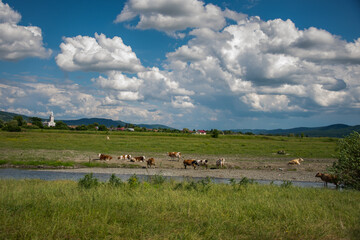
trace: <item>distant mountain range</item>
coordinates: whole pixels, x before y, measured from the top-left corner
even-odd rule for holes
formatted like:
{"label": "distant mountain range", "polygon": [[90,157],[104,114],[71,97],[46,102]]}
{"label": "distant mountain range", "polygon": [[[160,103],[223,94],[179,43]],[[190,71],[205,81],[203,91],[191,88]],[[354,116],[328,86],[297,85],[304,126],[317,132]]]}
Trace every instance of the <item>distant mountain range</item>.
{"label": "distant mountain range", "polygon": [[303,127],[288,129],[276,129],[272,130],[256,129],[233,129],[230,131],[237,132],[243,132],[241,133],[251,132],[255,134],[261,134],[268,135],[266,134],[275,135],[287,135],[292,134],[299,135],[303,134],[304,136],[315,137],[343,137],[350,134],[354,131],[360,132],[360,125],[352,126],[347,125],[343,124],[336,124],[322,127],[315,127],[311,128]]}
{"label": "distant mountain range", "polygon": [[[311,128],[303,127],[288,129],[276,129],[272,130],[256,129],[230,129],[231,131],[236,132],[240,132],[245,133],[250,132],[254,134],[275,135],[287,135],[292,134],[299,135],[303,134],[304,136],[313,137],[343,137],[348,135],[354,131],[360,132],[360,125],[352,126],[347,125],[343,124],[335,124],[331,125],[322,127],[315,127]],[[62,121],[68,125],[87,125],[95,123],[95,122],[101,125],[105,125],[107,127],[112,127],[124,126],[128,123],[118,120],[114,120],[101,118],[84,118],[76,120],[61,120],[55,119],[55,121]],[[30,117],[24,115],[1,111],[0,112],[0,119],[4,121],[12,120],[14,116],[21,115],[25,121],[30,121]],[[139,127],[144,127],[150,129],[158,128],[169,129],[175,129],[173,128],[159,124],[132,124]],[[42,119],[45,121],[46,119]]]}
{"label": "distant mountain range", "polygon": [[[74,120],[62,120],[56,119],[56,115],[55,117],[55,121],[61,121],[68,125],[87,125],[95,123],[97,123],[100,125],[104,125],[107,127],[119,127],[117,126],[123,127],[127,124],[131,124],[132,123],[128,123],[118,120],[107,119],[101,118],[85,118]],[[29,122],[31,117],[25,115],[12,113],[3,111],[0,111],[0,119],[4,121],[8,121],[12,120],[15,116],[22,116],[25,121]],[[139,127],[144,127],[148,129],[157,129],[161,128],[166,129],[175,129],[173,128],[165,125],[157,124],[132,124]],[[49,119],[41,119],[45,121]]]}

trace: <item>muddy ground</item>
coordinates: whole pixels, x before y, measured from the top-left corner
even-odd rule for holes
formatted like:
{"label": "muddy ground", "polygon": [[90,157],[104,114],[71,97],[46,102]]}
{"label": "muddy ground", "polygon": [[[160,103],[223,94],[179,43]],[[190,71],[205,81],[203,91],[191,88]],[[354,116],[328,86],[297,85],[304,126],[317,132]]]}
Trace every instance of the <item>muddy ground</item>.
{"label": "muddy ground", "polygon": [[[144,175],[154,175],[156,174],[166,176],[201,177],[230,178],[241,178],[246,177],[251,179],[264,180],[299,181],[320,182],[321,180],[315,177],[317,172],[326,172],[327,168],[333,165],[334,159],[318,159],[304,158],[304,162],[297,166],[287,164],[293,157],[282,155],[274,155],[270,157],[261,157],[225,156],[225,167],[220,169],[216,167],[216,161],[219,157],[200,155],[192,155],[188,154],[179,161],[171,159],[164,154],[154,154],[146,155],[143,152],[132,156],[140,156],[144,155],[148,158],[153,157],[156,161],[156,168],[146,169],[146,162],[130,162],[130,160],[119,160],[113,155],[113,159],[109,161],[100,161],[96,155],[85,157],[80,157],[75,159],[76,162],[105,162],[115,167],[107,168],[86,168],[64,169],[57,169],[53,171],[100,173],[131,174]],[[183,159],[208,159],[209,163],[208,170],[204,167],[199,167],[194,170],[191,166],[184,170]]]}

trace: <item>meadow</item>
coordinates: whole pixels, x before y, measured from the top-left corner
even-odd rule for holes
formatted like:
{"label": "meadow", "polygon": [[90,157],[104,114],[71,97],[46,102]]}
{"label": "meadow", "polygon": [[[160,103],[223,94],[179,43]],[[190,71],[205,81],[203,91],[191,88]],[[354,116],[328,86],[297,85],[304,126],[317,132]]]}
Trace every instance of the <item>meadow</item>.
{"label": "meadow", "polygon": [[[74,159],[81,159],[85,161],[96,156],[99,153],[114,154],[112,155],[128,154],[165,155],[170,151],[180,151],[184,155],[195,155],[220,156],[224,157],[235,156],[240,156],[243,158],[277,158],[276,152],[280,150],[284,150],[292,157],[315,158],[336,158],[336,148],[337,138],[307,138],[280,136],[223,135],[218,138],[212,138],[208,135],[204,136],[185,134],[163,133],[147,133],[111,132],[107,133],[101,132],[88,132],[56,131],[29,131],[16,133],[8,132],[0,132],[0,154],[1,152],[0,164],[40,164],[54,166],[64,165],[65,166],[71,166],[75,165]],[[110,136],[110,140],[106,140],[106,136]]]}
{"label": "meadow", "polygon": [[230,184],[214,184],[207,180],[199,182],[190,181],[184,182],[164,182],[161,176],[156,176],[148,181],[139,183],[134,175],[133,180],[124,183],[113,181],[118,184],[102,183],[97,187],[87,188],[81,187],[77,182],[69,181],[13,180],[0,180],[0,239],[359,239],[360,233],[360,191],[338,191],[326,189],[300,188],[285,184],[282,186],[249,184],[247,180]]}

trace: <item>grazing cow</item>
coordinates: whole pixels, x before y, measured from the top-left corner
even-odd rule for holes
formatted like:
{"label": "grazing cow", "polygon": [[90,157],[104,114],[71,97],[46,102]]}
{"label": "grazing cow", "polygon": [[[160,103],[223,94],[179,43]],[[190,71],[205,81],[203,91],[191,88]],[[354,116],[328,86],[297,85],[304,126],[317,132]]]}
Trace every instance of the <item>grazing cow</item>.
{"label": "grazing cow", "polygon": [[219,167],[224,167],[225,163],[225,159],[223,158],[221,158],[216,161],[216,166]]}
{"label": "grazing cow", "polygon": [[119,160],[126,159],[131,159],[131,155],[120,155],[118,158]]}
{"label": "grazing cow", "polygon": [[184,160],[183,163],[186,170],[187,166],[193,166],[195,170],[197,165],[198,166],[199,166],[198,162],[196,160],[190,159],[188,160]]}
{"label": "grazing cow", "polygon": [[331,174],[321,173],[317,173],[315,177],[320,177],[323,182],[324,180],[324,186],[328,187],[327,186],[328,181],[329,182],[335,184],[337,188],[338,187],[339,181],[337,177],[337,176]]}
{"label": "grazing cow", "polygon": [[136,161],[142,162],[146,161],[146,160],[145,156],[138,156],[140,157],[135,157],[131,158],[132,163],[133,162],[138,162]]}
{"label": "grazing cow", "polygon": [[110,160],[113,158],[109,155],[103,154],[100,153],[99,156],[100,160],[107,160],[105,161]]}
{"label": "grazing cow", "polygon": [[281,155],[285,155],[285,150],[281,150],[277,151],[277,154]]}
{"label": "grazing cow", "polygon": [[300,162],[305,161],[301,158],[297,158],[299,159],[294,159],[288,162],[288,165],[300,165]]}
{"label": "grazing cow", "polygon": [[199,166],[205,166],[207,170],[208,166],[208,160],[204,160],[206,159],[202,160],[196,160],[196,162],[197,162]]}
{"label": "grazing cow", "polygon": [[178,158],[178,162],[180,160],[181,156],[181,152],[168,152],[168,156],[172,158],[170,159],[177,158]]}
{"label": "grazing cow", "polygon": [[147,168],[152,166],[153,164],[155,169],[155,159],[154,158],[150,158],[146,161],[147,163]]}

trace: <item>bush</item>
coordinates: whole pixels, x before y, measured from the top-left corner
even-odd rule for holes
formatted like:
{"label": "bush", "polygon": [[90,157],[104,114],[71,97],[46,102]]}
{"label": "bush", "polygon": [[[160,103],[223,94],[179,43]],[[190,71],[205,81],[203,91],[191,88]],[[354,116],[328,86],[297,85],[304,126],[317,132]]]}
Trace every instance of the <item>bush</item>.
{"label": "bush", "polygon": [[219,134],[219,131],[216,129],[215,129],[211,131],[211,137],[216,138],[218,138]]}
{"label": "bush", "polygon": [[109,185],[114,187],[118,187],[123,185],[123,183],[121,179],[115,176],[117,175],[113,174],[112,174],[110,178],[108,183]]}
{"label": "bush", "polygon": [[89,189],[95,187],[97,187],[99,184],[99,182],[97,178],[93,177],[93,175],[91,172],[90,174],[86,174],[84,177],[79,180],[78,185],[83,188]]}
{"label": "bush", "polygon": [[18,121],[16,120],[12,120],[8,122],[7,122],[3,128],[3,130],[11,132],[19,132],[21,131],[21,127],[18,125]]}
{"label": "bush", "polygon": [[351,188],[355,189],[360,190],[360,134],[357,132],[353,132],[348,136],[343,139],[339,140],[338,144],[339,148],[339,154],[338,161],[334,163],[332,168],[329,170],[339,177],[340,184],[347,188]]}
{"label": "bush", "polygon": [[133,174],[128,180],[128,183],[130,187],[136,187],[140,185],[140,182],[137,176],[135,175],[137,174]]}
{"label": "bush", "polygon": [[150,182],[155,185],[162,185],[166,180],[166,178],[164,176],[160,175],[155,175],[151,177],[150,178]]}

